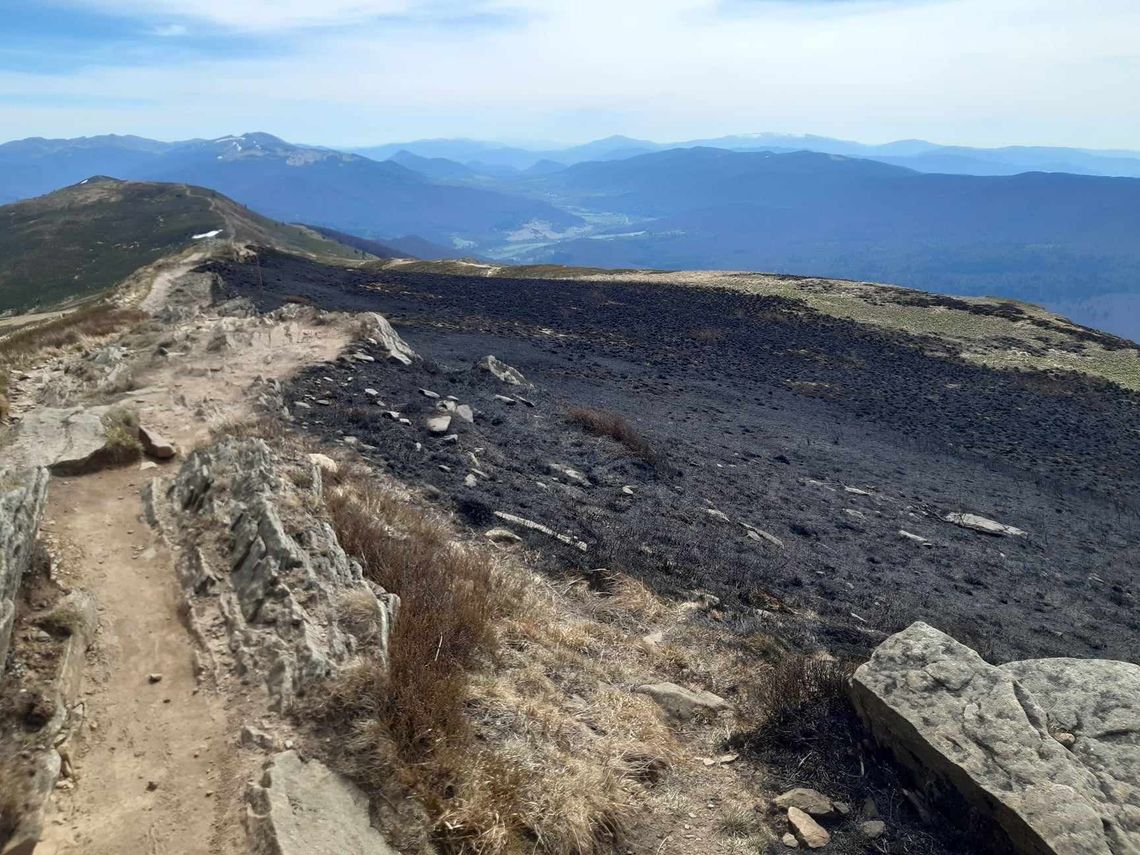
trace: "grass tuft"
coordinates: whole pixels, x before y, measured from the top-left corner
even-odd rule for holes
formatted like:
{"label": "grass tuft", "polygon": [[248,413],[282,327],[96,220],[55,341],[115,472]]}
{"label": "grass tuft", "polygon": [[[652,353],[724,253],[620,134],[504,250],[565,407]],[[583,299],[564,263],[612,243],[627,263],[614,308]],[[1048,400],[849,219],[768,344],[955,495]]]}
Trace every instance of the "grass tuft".
{"label": "grass tuft", "polygon": [[567,411],[567,420],[572,424],[577,425],[593,435],[609,437],[622,444],[634,456],[652,465],[658,461],[658,454],[651,444],[640,434],[619,414],[609,411],[584,407],[578,407]]}

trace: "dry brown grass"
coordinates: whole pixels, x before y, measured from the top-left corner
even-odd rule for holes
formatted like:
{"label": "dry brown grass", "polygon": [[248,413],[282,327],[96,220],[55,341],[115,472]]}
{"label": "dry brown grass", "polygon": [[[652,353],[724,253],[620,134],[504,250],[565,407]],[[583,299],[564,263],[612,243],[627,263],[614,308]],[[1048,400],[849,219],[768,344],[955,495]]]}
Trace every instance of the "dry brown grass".
{"label": "dry brown grass", "polygon": [[142,311],[100,302],[84,307],[57,319],[16,331],[0,339],[0,360],[10,361],[19,359],[49,348],[60,348],[75,344],[89,338],[99,338],[120,332],[147,319],[148,315]]}
{"label": "dry brown grass", "polygon": [[65,316],[47,322],[26,327],[0,338],[0,396],[7,395],[8,373],[29,363],[46,350],[64,348],[87,340],[100,338],[121,332],[150,317],[139,310],[119,307],[109,303],[97,302],[76,310]]}
{"label": "dry brown grass", "polygon": [[612,438],[623,445],[634,456],[652,465],[657,462],[658,454],[651,444],[640,434],[620,415],[614,412],[584,407],[578,407],[567,411],[567,420],[594,435]]}

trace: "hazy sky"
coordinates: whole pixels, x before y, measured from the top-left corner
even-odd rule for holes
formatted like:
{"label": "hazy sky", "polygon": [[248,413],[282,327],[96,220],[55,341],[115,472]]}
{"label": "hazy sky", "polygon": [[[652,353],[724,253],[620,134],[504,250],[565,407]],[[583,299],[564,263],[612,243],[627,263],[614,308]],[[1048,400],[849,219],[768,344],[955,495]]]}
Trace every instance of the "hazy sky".
{"label": "hazy sky", "polygon": [[758,131],[813,133],[877,142],[913,137],[970,145],[1047,144],[1140,149],[1140,0],[470,0],[0,0],[0,139],[119,132],[170,139],[264,130],[295,141],[344,146],[439,136],[578,142],[619,132],[663,141]]}

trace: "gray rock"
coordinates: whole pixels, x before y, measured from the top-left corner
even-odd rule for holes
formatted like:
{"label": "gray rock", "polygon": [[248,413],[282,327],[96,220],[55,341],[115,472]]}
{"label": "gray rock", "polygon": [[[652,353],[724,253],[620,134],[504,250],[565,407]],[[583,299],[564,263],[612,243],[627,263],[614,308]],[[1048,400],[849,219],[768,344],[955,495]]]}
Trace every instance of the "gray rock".
{"label": "gray rock", "polygon": [[502,382],[511,385],[522,386],[529,385],[523,375],[516,369],[502,362],[492,355],[487,355],[477,363],[477,367],[491,374]]}
{"label": "gray rock", "polygon": [[[1137,689],[1140,685],[1140,668],[1123,663],[1041,660],[998,667],[986,663],[978,654],[921,621],[886,640],[853,676],[853,695],[858,711],[878,741],[928,783],[928,791],[935,799],[955,792],[988,821],[997,842],[1009,851],[1039,855],[1129,855],[1140,852],[1140,742],[1137,738]],[[1048,711],[1051,706],[1064,730],[1080,733],[1071,752],[1051,736]]]}
{"label": "gray rock", "polygon": [[590,482],[586,475],[578,470],[563,464],[555,463],[548,463],[548,469],[553,473],[561,476],[567,480],[586,487],[590,486]]}
{"label": "gray rock", "polygon": [[108,441],[104,418],[111,408],[106,406],[86,408],[38,408],[26,414],[19,423],[13,441],[2,453],[4,459],[35,467],[45,467],[57,474],[79,473],[97,467],[100,459],[105,453]]}
{"label": "gray rock", "polygon": [[386,318],[376,313],[364,313],[361,317],[364,335],[376,342],[377,346],[385,350],[387,358],[392,361],[405,365],[411,365],[413,361],[419,359],[418,355],[396,332]]}
{"label": "gray rock", "polygon": [[434,435],[442,436],[446,434],[450,428],[452,420],[450,416],[445,414],[431,417],[425,420],[425,425],[428,431]]}
{"label": "gray rock", "polygon": [[371,825],[368,799],[359,788],[315,759],[303,761],[295,751],[286,751],[275,755],[267,764],[260,783],[250,785],[247,791],[246,823],[253,853],[257,855],[399,855],[387,843],[382,834]]}
{"label": "gray rock", "polygon": [[[226,629],[216,656],[230,658],[237,673],[265,680],[274,710],[290,709],[297,695],[329,676],[354,656],[366,653],[386,660],[387,640],[399,601],[366,582],[359,564],[346,555],[330,525],[319,514],[303,510],[323,502],[319,477],[309,487],[299,487],[286,473],[282,462],[261,439],[229,439],[191,453],[173,482],[163,491],[161,481],[151,483],[146,492],[147,515],[179,549],[178,575],[188,595],[192,624],[203,610],[217,610],[205,619]],[[367,648],[341,621],[340,601],[348,594],[372,601],[378,624]],[[208,554],[202,543],[217,543]],[[204,537],[211,528],[219,538]]]}
{"label": "gray rock", "polygon": [[885,832],[886,828],[885,822],[878,820],[868,820],[859,824],[859,831],[862,836],[869,840],[875,840],[881,838]]}
{"label": "gray rock", "polygon": [[958,526],[993,536],[1024,536],[1026,532],[1011,525],[1000,523],[990,519],[969,513],[949,513],[944,517],[945,521],[949,522]]}
{"label": "gray rock", "polygon": [[156,459],[165,460],[173,458],[177,452],[175,445],[167,440],[154,430],[140,425],[139,430],[139,439],[142,444],[144,452],[149,456]]}
{"label": "gray rock", "polygon": [[504,521],[522,528],[537,532],[553,538],[563,543],[574,547],[583,552],[587,551],[589,545],[567,535],[559,533],[545,525],[506,512],[494,511],[495,516]]}
{"label": "gray rock", "polygon": [[835,807],[830,799],[813,789],[803,788],[795,788],[779,795],[772,801],[776,806],[784,810],[795,807],[813,816],[820,817],[829,817],[835,814]]}
{"label": "gray rock", "polygon": [[807,813],[797,807],[789,807],[787,814],[788,822],[792,832],[799,843],[808,848],[813,849],[823,848],[830,842],[830,834]]}
{"label": "gray rock", "polygon": [[466,423],[474,423],[474,412],[471,406],[466,404],[460,404],[455,406],[455,415]]}
{"label": "gray rock", "polygon": [[712,693],[701,690],[690,690],[670,682],[638,686],[635,691],[649,696],[669,715],[682,720],[690,719],[701,714],[714,714],[732,709],[730,704],[722,698]]}
{"label": "gray rock", "polygon": [[0,670],[6,660],[15,614],[15,603],[24,575],[30,567],[35,550],[35,544],[46,498],[49,479],[48,471],[41,467],[29,469],[0,468]]}
{"label": "gray rock", "polygon": [[512,544],[521,542],[522,538],[508,529],[499,527],[490,529],[484,533],[485,537],[493,542]]}

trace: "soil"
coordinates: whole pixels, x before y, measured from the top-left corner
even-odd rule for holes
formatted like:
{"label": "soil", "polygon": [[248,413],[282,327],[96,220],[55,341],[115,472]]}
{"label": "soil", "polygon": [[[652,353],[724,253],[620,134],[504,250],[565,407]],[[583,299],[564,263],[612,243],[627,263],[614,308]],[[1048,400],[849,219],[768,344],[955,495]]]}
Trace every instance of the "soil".
{"label": "soil", "polygon": [[[39,852],[95,855],[129,853],[233,853],[249,851],[242,819],[246,783],[258,776],[262,755],[237,748],[239,728],[265,713],[265,701],[250,688],[216,682],[217,675],[198,667],[198,644],[184,623],[184,603],[172,555],[142,518],[141,489],[155,476],[171,476],[182,461],[176,459],[144,472],[138,464],[52,481],[43,525],[63,557],[54,573],[65,586],[87,589],[98,603],[100,629],[80,688],[86,721],[70,749],[76,776],[57,792]],[[214,320],[191,320],[166,331],[181,331],[183,351],[149,363],[147,355],[156,343],[127,338],[141,354],[136,381],[142,387],[118,399],[138,413],[140,421],[187,451],[209,438],[211,423],[249,412],[248,389],[255,378],[282,378],[304,364],[334,357],[345,345],[346,335],[338,326],[286,322],[231,334],[230,344],[220,350],[207,350]]]}
{"label": "soil", "polygon": [[[354,436],[367,455],[402,479],[425,483],[477,528],[495,525],[494,510],[517,514],[587,543],[586,553],[535,533],[553,573],[604,567],[629,573],[668,595],[714,592],[740,632],[768,631],[797,648],[819,648],[861,659],[886,635],[920,618],[946,630],[996,662],[1044,656],[1087,656],[1138,661],[1135,563],[1138,557],[1140,395],[1083,376],[994,370],[963,362],[938,343],[822,315],[788,299],[673,286],[434,275],[399,271],[349,271],[264,251],[259,267],[213,262],[220,296],[246,296],[264,310],[298,298],[328,309],[383,312],[425,360],[407,369],[381,361],[328,363],[302,373],[289,391],[312,408],[294,410],[303,425],[329,440]],[[564,418],[577,405],[615,411],[661,453],[656,466],[634,458],[612,439],[589,436]],[[478,416],[454,444],[431,437],[422,425],[434,406],[421,387],[471,403]],[[534,406],[494,398],[517,393],[472,366],[489,352],[522,371],[535,386],[521,392]],[[976,513],[1026,530],[1026,537],[995,538],[954,526],[942,518],[955,510]],[[583,487],[551,471],[551,462],[574,467],[590,480]],[[749,538],[744,522],[782,540],[783,548]],[[390,408],[413,420],[409,427],[382,416]],[[902,529],[928,539],[928,548],[899,534]]]}

